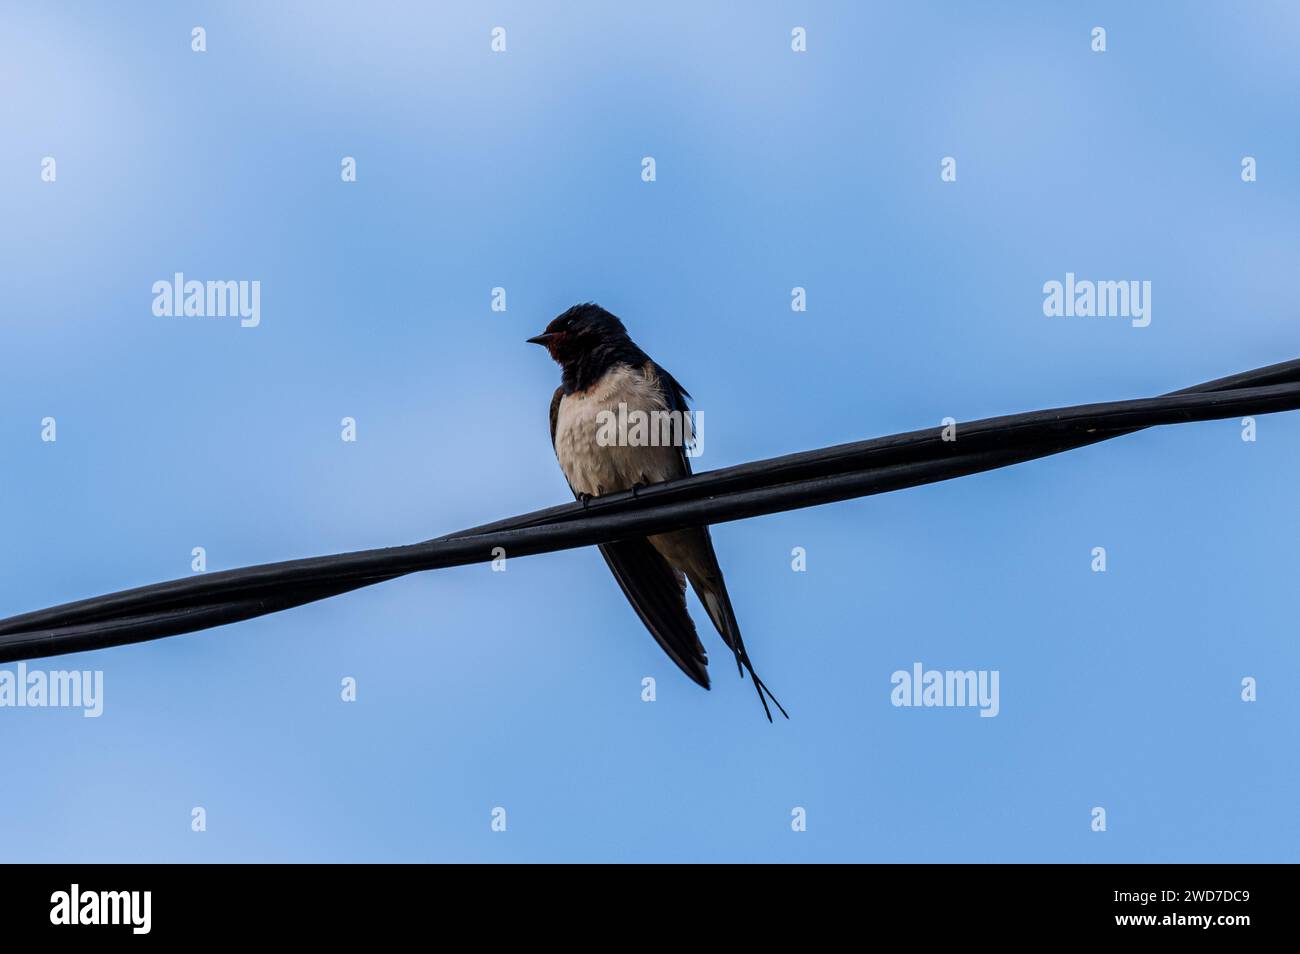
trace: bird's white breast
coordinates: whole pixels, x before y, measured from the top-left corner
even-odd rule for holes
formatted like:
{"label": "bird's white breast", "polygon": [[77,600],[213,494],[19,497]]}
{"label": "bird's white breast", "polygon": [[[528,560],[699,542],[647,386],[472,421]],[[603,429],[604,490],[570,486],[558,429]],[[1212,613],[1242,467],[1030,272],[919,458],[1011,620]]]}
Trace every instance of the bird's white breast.
{"label": "bird's white breast", "polygon": [[610,370],[587,391],[564,395],[556,412],[555,449],[562,470],[575,492],[595,496],[628,489],[638,483],[653,483],[680,476],[684,473],[679,448],[668,446],[627,446],[617,438],[611,443],[608,426],[603,431],[604,443],[600,440],[602,411],[618,416],[620,403],[625,405],[625,412],[638,411],[650,413],[669,409],[651,365],[640,368],[621,366]]}

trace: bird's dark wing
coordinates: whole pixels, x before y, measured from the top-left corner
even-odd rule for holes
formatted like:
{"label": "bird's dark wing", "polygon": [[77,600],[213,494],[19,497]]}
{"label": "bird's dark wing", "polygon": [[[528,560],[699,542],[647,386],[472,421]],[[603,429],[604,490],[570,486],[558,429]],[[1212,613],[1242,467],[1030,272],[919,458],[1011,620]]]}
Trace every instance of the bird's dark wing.
{"label": "bird's dark wing", "polygon": [[[768,697],[788,719],[788,714],[755,672],[746,650],[713,547],[709,528],[705,526],[691,531],[680,531],[678,535],[690,535],[699,562],[705,571],[691,577],[691,582],[722,639],[735,655],[738,667],[742,672],[747,670],[752,678],[769,721],[773,719],[767,703]],[[688,413],[687,400],[691,397],[675,378],[659,365],[654,364],[653,369],[657,374],[670,410],[680,412],[685,419]],[[681,447],[681,462],[684,475],[691,475],[690,459]]]}
{"label": "bird's dark wing", "polygon": [[549,409],[550,435],[554,450],[555,444],[555,438],[559,406],[563,396],[563,387],[561,386],[555,390]]}
{"label": "bird's dark wing", "polygon": [[[709,688],[706,656],[686,607],[684,577],[674,571],[646,538],[634,538],[600,545],[599,549],[632,607],[665,653],[695,682],[705,688]],[[564,392],[562,387],[555,390],[550,408],[550,434],[554,446],[558,408]]]}
{"label": "bird's dark wing", "polygon": [[[652,363],[655,372],[659,377],[661,388],[667,401],[669,410],[679,412],[686,420],[688,413],[688,404],[689,394],[671,374],[657,364]],[[686,445],[680,448],[683,475],[688,477],[692,473],[690,459],[686,454]]]}
{"label": "bird's dark wing", "polygon": [[675,572],[646,538],[634,538],[600,545],[601,552],[628,600],[656,641],[679,668],[698,684],[708,690],[710,684],[707,669],[707,657],[686,607],[684,577]]}

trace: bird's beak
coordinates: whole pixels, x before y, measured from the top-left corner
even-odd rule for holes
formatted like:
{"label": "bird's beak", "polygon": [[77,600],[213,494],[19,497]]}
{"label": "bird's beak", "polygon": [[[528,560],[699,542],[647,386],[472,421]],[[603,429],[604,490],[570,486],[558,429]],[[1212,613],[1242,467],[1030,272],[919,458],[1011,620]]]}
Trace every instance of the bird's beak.
{"label": "bird's beak", "polygon": [[526,339],[526,343],[531,343],[544,346],[547,346],[554,336],[554,333],[543,333],[530,338]]}

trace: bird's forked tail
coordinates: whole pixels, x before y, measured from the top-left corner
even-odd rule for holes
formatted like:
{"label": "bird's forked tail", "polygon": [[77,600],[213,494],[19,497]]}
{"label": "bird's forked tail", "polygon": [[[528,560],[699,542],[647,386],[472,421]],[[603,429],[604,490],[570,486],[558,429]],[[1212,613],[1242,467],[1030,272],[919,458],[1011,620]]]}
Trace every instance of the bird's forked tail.
{"label": "bird's forked tail", "polygon": [[746,670],[752,679],[769,722],[774,721],[768,703],[768,698],[788,720],[789,715],[755,671],[744,645],[736,618],[724,583],[719,573],[716,578],[711,580],[691,578],[691,584],[718,632],[728,647],[732,649],[736,659],[738,670],[742,676]]}

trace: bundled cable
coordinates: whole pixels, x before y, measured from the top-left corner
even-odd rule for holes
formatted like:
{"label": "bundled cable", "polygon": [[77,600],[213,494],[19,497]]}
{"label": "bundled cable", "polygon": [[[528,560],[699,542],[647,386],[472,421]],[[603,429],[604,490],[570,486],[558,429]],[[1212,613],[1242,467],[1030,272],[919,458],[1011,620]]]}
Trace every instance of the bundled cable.
{"label": "bundled cable", "polygon": [[509,518],[417,544],[281,562],[190,577],[83,600],[0,620],[0,663],[134,643],[208,628],[287,609],[415,572],[492,560],[497,547],[510,556],[523,556],[762,515],[887,492],[986,471],[1088,445],[1154,426],[1300,409],[1300,359],[1230,376],[1159,397],[1043,410],[894,435],[753,462]]}

